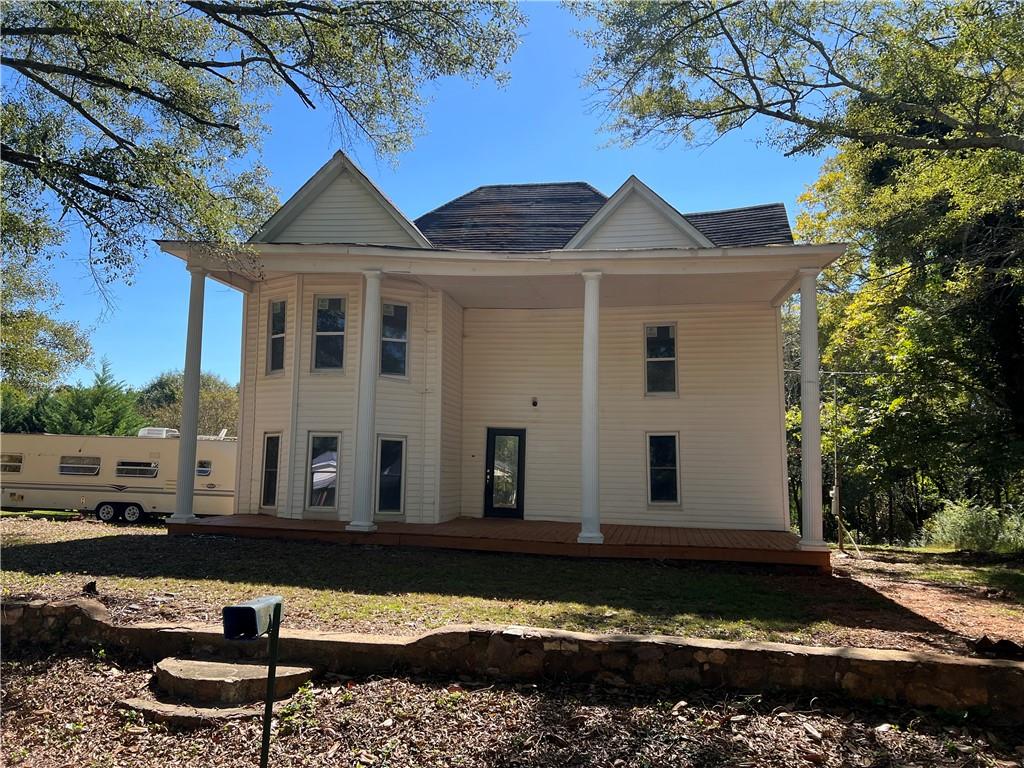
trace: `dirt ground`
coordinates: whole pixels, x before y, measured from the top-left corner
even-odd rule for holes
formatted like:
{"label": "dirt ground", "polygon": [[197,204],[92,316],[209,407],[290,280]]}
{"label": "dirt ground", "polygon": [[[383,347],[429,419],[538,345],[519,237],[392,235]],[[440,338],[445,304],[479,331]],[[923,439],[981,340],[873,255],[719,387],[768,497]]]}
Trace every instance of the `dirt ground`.
{"label": "dirt ground", "polygon": [[[561,766],[715,768],[818,766],[868,768],[1018,768],[1024,758],[1024,736],[1018,732],[901,708],[851,707],[838,699],[792,699],[732,695],[719,691],[664,690],[647,693],[591,687],[498,686],[463,680],[370,679],[316,681],[276,713],[270,764],[274,766],[349,766],[367,768],[430,766]],[[2,668],[2,765],[38,768],[75,768],[176,766],[232,768],[257,765],[260,734],[259,719],[189,732],[173,732],[119,712],[116,701],[145,692],[150,676],[148,667],[130,660],[97,656],[5,659]]]}

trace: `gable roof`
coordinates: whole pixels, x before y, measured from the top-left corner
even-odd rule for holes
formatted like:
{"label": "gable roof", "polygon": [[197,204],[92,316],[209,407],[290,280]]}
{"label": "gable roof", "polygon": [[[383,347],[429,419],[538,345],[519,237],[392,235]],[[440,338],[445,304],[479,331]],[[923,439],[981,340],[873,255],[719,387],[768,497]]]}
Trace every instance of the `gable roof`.
{"label": "gable roof", "polygon": [[265,243],[270,242],[283,231],[329,186],[343,173],[350,172],[352,177],[369,195],[412,239],[417,245],[427,248],[432,247],[431,243],[423,234],[344,152],[338,151],[290,198],[271,217],[250,240],[251,243]]}
{"label": "gable roof", "polygon": [[566,249],[581,248],[631,195],[637,195],[661,214],[690,241],[702,247],[713,247],[714,243],[688,221],[680,213],[635,176],[631,175],[623,185],[606,201],[605,205],[592,216],[566,244]]}
{"label": "gable roof", "polygon": [[607,201],[604,195],[586,182],[563,182],[555,183],[519,184],[481,186],[419,217],[415,223],[436,247],[459,249],[513,250],[538,251],[563,248],[573,236]]}

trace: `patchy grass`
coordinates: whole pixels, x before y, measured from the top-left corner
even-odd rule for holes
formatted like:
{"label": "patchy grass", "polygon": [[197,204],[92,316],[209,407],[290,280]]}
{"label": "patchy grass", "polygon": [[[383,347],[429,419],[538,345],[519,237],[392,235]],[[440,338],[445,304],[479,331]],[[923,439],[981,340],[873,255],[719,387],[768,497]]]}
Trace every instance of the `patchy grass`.
{"label": "patchy grass", "polygon": [[[1019,733],[1007,728],[900,707],[856,706],[833,697],[779,697],[736,695],[717,690],[619,690],[578,686],[489,685],[467,681],[378,678],[316,681],[278,711],[269,762],[276,767],[293,766],[438,766],[492,766],[496,768],[539,768],[543,766],[591,766],[631,768],[658,766],[755,766],[759,768],[927,766],[938,768],[992,768],[1016,765]],[[2,713],[4,765],[55,768],[66,766],[212,766],[239,768],[255,765],[260,736],[259,719],[184,732],[171,731],[114,708],[119,699],[148,694],[149,665],[115,657],[99,658],[70,657],[4,658]]]}
{"label": "patchy grass", "polygon": [[[851,645],[965,653],[962,632],[883,593],[859,578],[834,578],[803,570],[710,563],[672,564],[631,560],[585,560],[521,555],[355,546],[217,537],[168,537],[161,526],[110,526],[91,521],[57,523],[25,519],[0,520],[3,551],[2,594],[30,594],[53,598],[78,595],[86,582],[96,580],[100,594],[116,620],[129,623],[146,620],[218,622],[222,605],[268,593],[284,595],[286,627],[408,635],[452,623],[518,624],[586,631],[673,634],[737,640],[770,640],[823,645]],[[860,566],[890,567],[889,563],[861,561]]]}
{"label": "patchy grass", "polygon": [[78,520],[82,518],[81,513],[72,511],[40,510],[0,510],[0,518],[14,517],[15,518],[21,517],[35,519],[53,520],[57,521],[68,520]]}

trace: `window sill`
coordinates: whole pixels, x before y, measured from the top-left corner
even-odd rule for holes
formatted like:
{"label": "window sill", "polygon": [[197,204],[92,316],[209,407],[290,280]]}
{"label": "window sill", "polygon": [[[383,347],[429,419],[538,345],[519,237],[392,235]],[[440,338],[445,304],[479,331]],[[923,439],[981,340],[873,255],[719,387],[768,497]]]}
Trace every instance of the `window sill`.
{"label": "window sill", "polygon": [[679,395],[678,391],[674,391],[672,392],[647,392],[643,395],[645,399],[678,399]]}

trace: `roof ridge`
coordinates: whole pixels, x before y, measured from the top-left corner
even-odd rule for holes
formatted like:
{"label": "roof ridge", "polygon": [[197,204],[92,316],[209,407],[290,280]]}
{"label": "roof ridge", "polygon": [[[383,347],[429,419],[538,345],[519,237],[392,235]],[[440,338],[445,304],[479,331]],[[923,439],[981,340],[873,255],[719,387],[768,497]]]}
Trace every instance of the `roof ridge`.
{"label": "roof ridge", "polygon": [[693,211],[686,213],[681,213],[683,217],[693,216],[741,211],[761,208],[780,207],[785,208],[785,203],[776,201],[776,202],[759,204],[746,206],[700,211]]}

